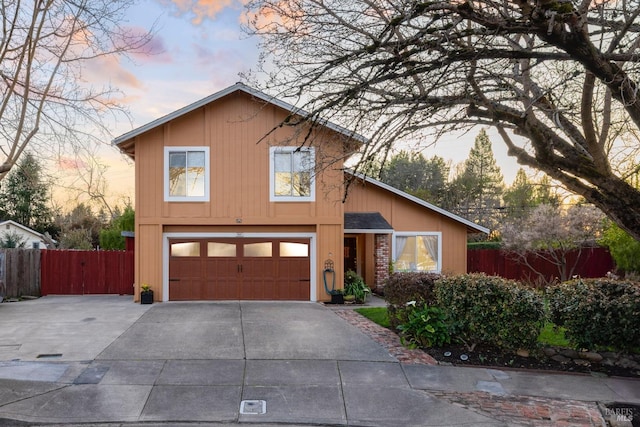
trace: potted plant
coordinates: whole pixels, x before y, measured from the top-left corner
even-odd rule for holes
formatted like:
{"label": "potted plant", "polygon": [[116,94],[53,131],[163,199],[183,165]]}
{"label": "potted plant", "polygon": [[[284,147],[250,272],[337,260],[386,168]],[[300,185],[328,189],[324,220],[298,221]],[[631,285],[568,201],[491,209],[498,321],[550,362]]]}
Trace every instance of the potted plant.
{"label": "potted plant", "polygon": [[342,289],[334,289],[336,290],[332,290],[328,293],[331,295],[331,304],[344,304],[344,294]]}
{"label": "potted plant", "polygon": [[151,304],[153,303],[154,297],[153,291],[148,284],[143,283],[141,286],[140,297],[140,303],[143,304]]}
{"label": "potted plant", "polygon": [[350,270],[345,273],[345,289],[344,287],[345,300],[349,297],[348,299],[356,303],[361,304],[365,302],[366,298],[371,292],[369,288],[364,281],[362,277],[353,271]]}

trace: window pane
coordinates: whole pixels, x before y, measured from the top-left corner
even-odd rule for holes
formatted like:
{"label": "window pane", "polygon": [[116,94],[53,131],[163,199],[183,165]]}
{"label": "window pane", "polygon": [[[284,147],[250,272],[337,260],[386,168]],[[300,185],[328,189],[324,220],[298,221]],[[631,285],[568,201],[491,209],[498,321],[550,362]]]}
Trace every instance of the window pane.
{"label": "window pane", "polygon": [[205,155],[204,151],[189,151],[187,154],[187,161],[190,168],[197,168],[204,169],[205,165]]}
{"label": "window pane", "polygon": [[275,171],[277,172],[291,172],[291,153],[274,153]]}
{"label": "window pane", "polygon": [[294,155],[293,162],[294,162],[293,169],[294,171],[299,172],[303,171],[306,172],[311,172],[314,167],[312,153],[308,151],[302,151],[300,152],[294,152],[293,155]]}
{"label": "window pane", "polygon": [[302,243],[284,242],[280,242],[280,257],[309,257],[309,245]]}
{"label": "window pane", "polygon": [[292,196],[292,190],[291,173],[287,172],[283,173],[284,172],[275,172],[275,186],[274,191],[276,196]]}
{"label": "window pane", "polygon": [[[396,239],[397,249],[396,268],[401,271],[412,271],[416,270],[416,236],[409,236],[407,237],[399,237]],[[404,242],[403,246],[400,245]]]}
{"label": "window pane", "polygon": [[421,271],[433,271],[437,270],[438,250],[438,236],[419,236],[417,242],[417,269]]}
{"label": "window pane", "polygon": [[173,151],[169,153],[169,163],[170,167],[174,167],[185,168],[186,166],[186,153],[184,152],[173,152]]}
{"label": "window pane", "polygon": [[208,257],[236,257],[236,244],[216,242],[208,242],[207,245],[208,254],[207,252]]}
{"label": "window pane", "polygon": [[182,152],[169,152],[169,196],[186,196],[186,153]]}
{"label": "window pane", "polygon": [[261,243],[254,243],[244,244],[244,257],[272,257],[272,242],[263,242]]}
{"label": "window pane", "polygon": [[311,195],[311,178],[310,173],[306,172],[299,172],[294,175],[294,182],[292,188],[292,194],[295,196],[305,196],[307,197]]}
{"label": "window pane", "polygon": [[187,173],[187,187],[186,192],[188,196],[201,197],[205,195],[205,153],[202,151],[192,151],[187,153],[187,164],[188,168]]}
{"label": "window pane", "polygon": [[184,243],[177,243],[171,244],[171,256],[178,257],[195,257],[200,256],[200,242],[186,242]]}

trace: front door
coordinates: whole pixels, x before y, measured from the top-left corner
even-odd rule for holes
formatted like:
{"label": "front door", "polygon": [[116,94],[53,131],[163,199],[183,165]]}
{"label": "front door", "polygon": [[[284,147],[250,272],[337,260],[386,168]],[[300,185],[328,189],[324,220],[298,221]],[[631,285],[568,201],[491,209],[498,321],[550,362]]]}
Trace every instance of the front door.
{"label": "front door", "polygon": [[344,237],[344,271],[346,272],[350,270],[356,272],[357,272],[357,237]]}

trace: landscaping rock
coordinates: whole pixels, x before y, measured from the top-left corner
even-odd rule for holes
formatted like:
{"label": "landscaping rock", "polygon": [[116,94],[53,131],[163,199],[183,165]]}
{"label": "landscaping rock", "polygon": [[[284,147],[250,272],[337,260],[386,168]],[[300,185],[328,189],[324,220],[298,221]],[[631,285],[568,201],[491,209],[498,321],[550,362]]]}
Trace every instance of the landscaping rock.
{"label": "landscaping rock", "polygon": [[612,352],[608,351],[606,352],[602,352],[600,353],[604,359],[617,359],[619,356],[619,354],[615,352]]}
{"label": "landscaping rock", "polygon": [[525,349],[518,349],[516,352],[516,353],[518,356],[528,358],[530,354],[529,350]]}
{"label": "landscaping rock", "polygon": [[570,359],[578,359],[579,357],[578,352],[572,349],[563,349],[560,351],[560,355]]}
{"label": "landscaping rock", "polygon": [[602,355],[598,353],[594,352],[582,352],[578,355],[583,359],[585,359],[591,362],[598,363],[602,362],[603,358],[604,359]]}
{"label": "landscaping rock", "polygon": [[572,359],[564,356],[561,354],[557,354],[553,356],[552,355],[551,359],[558,362],[563,363],[568,363],[572,362]]}
{"label": "landscaping rock", "polygon": [[545,347],[543,348],[543,352],[547,357],[551,357],[557,354],[557,351],[553,348],[549,347]]}
{"label": "landscaping rock", "polygon": [[630,358],[626,357],[621,357],[623,358],[620,358],[617,364],[623,368],[627,368],[640,369],[640,364],[639,364]]}
{"label": "landscaping rock", "polygon": [[590,365],[590,362],[588,360],[584,359],[574,359],[573,362],[574,364],[582,366],[586,366]]}

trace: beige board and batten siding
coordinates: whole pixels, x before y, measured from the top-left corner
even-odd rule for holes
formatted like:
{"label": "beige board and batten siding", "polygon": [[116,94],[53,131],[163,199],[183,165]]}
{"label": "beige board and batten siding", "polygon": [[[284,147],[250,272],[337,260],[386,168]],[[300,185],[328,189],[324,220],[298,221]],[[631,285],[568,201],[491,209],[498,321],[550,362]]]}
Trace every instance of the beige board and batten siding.
{"label": "beige board and batten siding", "polygon": [[[379,212],[392,226],[395,232],[442,232],[442,272],[447,273],[462,274],[466,273],[467,256],[466,247],[468,227],[464,224],[432,210],[374,184],[360,180],[352,183],[345,207],[345,212]],[[366,265],[373,265],[372,251],[367,251],[369,259],[365,261]]]}
{"label": "beige board and batten siding", "polygon": [[[329,253],[337,255],[342,253],[342,227],[344,211],[341,201],[343,184],[342,165],[344,136],[325,128],[311,140],[322,142],[323,146],[316,146],[316,162],[326,159],[333,162],[330,168],[320,171],[316,179],[315,202],[271,202],[269,184],[269,146],[300,145],[300,140],[292,139],[294,128],[282,127],[264,138],[276,125],[284,120],[288,112],[277,106],[257,99],[242,91],[237,91],[135,135],[129,140],[119,140],[118,145],[135,160],[136,174],[136,284],[147,283],[153,288],[155,300],[167,300],[163,292],[163,281],[167,280],[163,268],[167,261],[163,249],[163,233],[172,227],[199,227],[209,233],[221,226],[230,227],[236,232],[245,232],[246,227],[256,226],[265,227],[274,226],[311,227],[317,235],[315,282],[320,285],[323,263]],[[165,202],[164,197],[164,150],[165,146],[210,146],[210,199],[205,202]],[[327,300],[322,286],[316,286],[317,292],[311,299]],[[342,268],[342,258],[335,255],[336,271]],[[134,298],[139,299],[139,285]]]}

